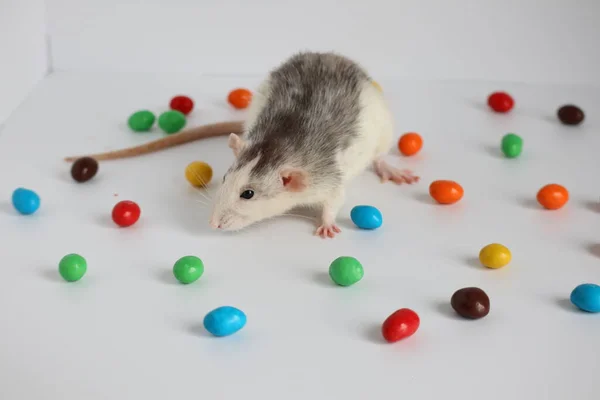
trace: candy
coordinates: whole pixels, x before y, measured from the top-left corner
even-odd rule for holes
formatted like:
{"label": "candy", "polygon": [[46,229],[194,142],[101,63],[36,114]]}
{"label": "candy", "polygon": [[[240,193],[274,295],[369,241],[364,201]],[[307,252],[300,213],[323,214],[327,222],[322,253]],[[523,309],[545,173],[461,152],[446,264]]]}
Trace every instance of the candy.
{"label": "candy", "polygon": [[181,130],[186,124],[186,119],[184,114],[179,111],[171,110],[163,113],[159,116],[158,123],[159,126],[165,133],[170,134],[175,133]]}
{"label": "candy", "polygon": [[206,330],[213,335],[219,337],[227,336],[235,333],[244,327],[247,321],[246,315],[240,310],[234,307],[228,306],[223,306],[210,311],[205,317],[203,323]]}
{"label": "candy", "polygon": [[35,213],[38,209],[40,205],[40,198],[34,191],[24,188],[17,188],[12,195],[12,203],[16,210],[20,213],[24,215],[29,215]]}
{"label": "candy", "polygon": [[242,88],[238,88],[230,92],[228,96],[228,101],[231,105],[237,109],[243,109],[248,107],[252,99],[252,92],[247,89]]}
{"label": "candy", "polygon": [[558,109],[557,114],[558,117],[561,122],[566,125],[579,125],[584,120],[585,116],[584,112],[578,107],[574,105],[564,105]]}
{"label": "candy", "polygon": [[490,310],[490,301],[488,296],[482,289],[475,287],[466,287],[455,292],[451,298],[451,306],[457,313],[463,317],[471,319],[477,319],[487,316]]}
{"label": "candy", "polygon": [[383,92],[383,90],[380,84],[377,82],[373,80],[371,82],[373,86],[381,92]]}
{"label": "candy", "polygon": [[536,197],[538,202],[545,208],[549,210],[556,210],[561,208],[568,202],[569,198],[569,193],[566,188],[558,184],[549,184],[542,187],[538,192]]}
{"label": "candy", "polygon": [[94,158],[88,157],[81,157],[75,161],[72,165],[71,171],[71,175],[74,180],[81,183],[89,180],[95,176],[98,170],[98,162]]}
{"label": "candy", "polygon": [[501,147],[502,151],[506,157],[511,158],[516,158],[521,154],[523,145],[523,140],[518,135],[511,133],[505,135],[502,139],[501,143]]}
{"label": "candy", "polygon": [[185,170],[185,176],[188,181],[192,186],[197,187],[202,187],[207,185],[211,180],[213,175],[213,171],[211,167],[206,163],[200,161],[196,161],[189,164],[188,165]]}
{"label": "candy", "polygon": [[140,216],[141,212],[140,208],[134,201],[124,200],[117,203],[114,207],[112,211],[112,219],[118,226],[123,227],[127,227],[132,225],[137,222]]}
{"label": "candy", "polygon": [[417,153],[421,150],[423,143],[421,136],[417,133],[413,132],[409,132],[401,136],[398,142],[398,148],[401,153],[406,156],[411,156]]}
{"label": "candy", "polygon": [[199,279],[203,275],[204,271],[204,265],[202,261],[198,257],[194,256],[185,256],[176,261],[173,267],[173,273],[176,279],[180,282],[184,284],[188,284],[193,282]]}
{"label": "candy", "polygon": [[347,256],[342,256],[334,260],[330,265],[329,270],[329,274],[332,280],[337,284],[341,286],[349,286],[355,284],[363,278],[364,274],[364,270],[360,262],[355,258]]}
{"label": "candy", "polygon": [[464,191],[463,189],[457,182],[449,180],[438,180],[431,183],[429,189],[430,196],[440,204],[452,204],[457,202],[463,197]]}
{"label": "candy", "polygon": [[360,205],[354,207],[351,211],[351,219],[359,228],[364,229],[375,229],[379,228],[382,224],[382,215],[380,211],[376,208],[372,206],[364,205]]}
{"label": "candy", "polygon": [[493,92],[488,98],[488,104],[490,108],[496,112],[503,113],[510,111],[514,106],[514,101],[512,97],[508,94],[504,92]]}
{"label": "candy", "polygon": [[382,324],[382,335],[387,342],[393,343],[413,335],[418,329],[420,325],[420,318],[413,310],[406,308],[402,308],[391,314]]}
{"label": "candy", "polygon": [[63,279],[69,282],[79,281],[85,274],[87,270],[87,263],[85,259],[81,256],[77,254],[68,254],[61,259],[59,263],[59,272]]}
{"label": "candy", "polygon": [[600,286],[595,284],[589,283],[585,283],[577,286],[572,292],[570,296],[570,299],[573,304],[582,310],[588,312],[592,313],[596,313],[600,312]]}
{"label": "candy", "polygon": [[150,129],[154,123],[156,118],[154,114],[150,111],[146,110],[141,110],[134,113],[129,117],[128,122],[129,127],[134,131],[139,132],[144,132],[150,130]]}
{"label": "candy", "polygon": [[512,256],[508,248],[500,244],[493,243],[487,245],[480,250],[479,257],[480,262],[485,266],[492,269],[495,269],[503,267],[508,264],[511,260]]}
{"label": "candy", "polygon": [[171,110],[175,110],[187,115],[193,110],[194,104],[193,100],[186,96],[180,95],[172,98],[170,102],[169,106]]}

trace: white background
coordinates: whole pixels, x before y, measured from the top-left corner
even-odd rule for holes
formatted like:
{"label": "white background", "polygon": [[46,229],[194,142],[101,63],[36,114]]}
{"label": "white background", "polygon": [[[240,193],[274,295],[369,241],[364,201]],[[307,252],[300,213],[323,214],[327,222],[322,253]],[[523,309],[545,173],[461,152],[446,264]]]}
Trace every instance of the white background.
{"label": "white background", "polygon": [[235,1],[151,0],[145,1],[121,0],[0,0],[0,123],[4,120],[46,71],[46,51],[51,55],[51,68],[70,70],[160,71],[196,75],[200,74],[261,75],[298,49],[335,50],[356,58],[378,77],[401,77],[413,79],[450,79],[600,84],[600,54],[598,50],[600,3],[595,0],[451,0],[345,1],[343,7],[333,0],[278,1],[274,0]]}
{"label": "white background", "polygon": [[[600,281],[600,252],[598,170],[600,89],[598,3],[594,1],[452,1],[346,2],[344,11],[328,1],[281,2],[103,1],[16,1],[1,0],[0,115],[12,112],[0,135],[0,400],[44,399],[59,400],[234,398],[307,400],[399,398],[597,400],[600,318],[575,310],[567,298],[579,283]],[[416,158],[402,158],[392,149],[390,163],[413,169],[423,180],[414,186],[381,185],[369,170],[349,186],[347,202],[339,216],[343,234],[327,242],[313,236],[314,222],[286,216],[231,235],[209,231],[206,197],[212,195],[232,158],[221,137],[142,158],[102,163],[98,175],[85,185],[74,184],[62,156],[126,147],[164,136],[158,131],[135,135],[124,126],[129,114],[140,107],[162,112],[173,94],[186,93],[197,101],[190,125],[243,117],[225,102],[227,91],[238,86],[254,88],[260,75],[300,48],[335,50],[357,58],[381,82],[396,119],[396,135],[417,130],[424,137],[424,149]],[[219,305],[236,305],[248,314],[248,325],[235,336],[215,340],[202,329],[203,315]],[[463,321],[448,307],[453,291],[473,284],[489,293],[493,311],[481,321]],[[391,346],[382,342],[379,329],[383,319],[399,307],[413,308],[423,321],[416,336]],[[365,279],[352,288],[336,288],[326,275],[330,261],[341,255],[355,255],[365,266]],[[428,184],[435,179],[455,179],[465,187],[465,198],[453,207],[436,206],[428,196]],[[174,281],[170,268],[178,258],[191,253],[204,259],[206,274],[195,284],[183,287]],[[565,185],[572,195],[567,207],[555,212],[542,211],[534,199],[538,188],[553,181]],[[355,204],[373,204],[382,210],[385,225],[375,233],[356,230],[347,217]],[[495,241],[510,247],[514,261],[501,270],[486,270],[475,259],[481,247]],[[209,193],[193,191],[183,177],[184,167],[194,159],[209,162],[215,173]],[[117,229],[109,218],[112,206],[122,198],[136,200],[142,208],[142,220],[130,229]],[[82,281],[70,285],[58,277],[57,261],[71,251],[87,258],[89,271]],[[10,204],[11,192],[20,185],[39,192],[43,207],[33,216],[19,216]],[[509,115],[493,115],[484,104],[488,93],[498,89],[508,90],[516,99],[516,107]],[[566,102],[578,103],[586,112],[585,124],[575,129],[559,125],[555,108]],[[500,138],[509,131],[523,136],[526,146],[521,158],[509,161],[499,154]],[[47,69],[53,72],[30,92]]]}
{"label": "white background", "polygon": [[279,0],[232,1],[152,0],[148,1],[96,0],[91,1],[49,0],[49,26],[56,69],[106,69],[122,71],[159,71],[214,74],[261,74],[298,49],[335,50],[357,59],[370,69],[374,75],[431,79],[469,79],[570,82],[600,82],[600,61],[597,43],[599,38],[597,24],[600,13],[600,4],[594,0],[548,0],[544,1],[502,0],[403,0],[397,1],[381,0],[363,1],[313,0],[301,1]]}
{"label": "white background", "polygon": [[43,77],[47,69],[46,16],[46,5],[44,0],[0,0],[0,127],[10,114]]}

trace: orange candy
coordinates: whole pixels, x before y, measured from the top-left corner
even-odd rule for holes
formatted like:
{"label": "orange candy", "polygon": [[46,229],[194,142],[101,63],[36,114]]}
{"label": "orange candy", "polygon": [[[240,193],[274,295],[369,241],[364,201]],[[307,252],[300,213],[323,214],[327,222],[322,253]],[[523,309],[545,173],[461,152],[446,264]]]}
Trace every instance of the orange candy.
{"label": "orange candy", "polygon": [[238,88],[230,92],[228,96],[228,102],[234,107],[238,109],[243,109],[248,107],[251,101],[252,97],[252,92],[247,89],[242,88]]}
{"label": "orange candy", "polygon": [[538,191],[537,196],[537,201],[545,208],[550,210],[554,210],[558,209],[562,207],[566,204],[569,199],[569,193],[566,188],[558,184],[548,184],[543,187]]}
{"label": "orange candy", "polygon": [[405,134],[401,136],[398,142],[398,148],[401,153],[406,156],[411,156],[415,154],[421,150],[423,144],[423,140],[419,134],[414,132],[410,132]]}
{"label": "orange candy", "polygon": [[451,204],[455,203],[460,200],[463,196],[464,192],[463,188],[456,182],[448,180],[438,180],[431,183],[429,188],[429,192],[432,198],[441,204]]}

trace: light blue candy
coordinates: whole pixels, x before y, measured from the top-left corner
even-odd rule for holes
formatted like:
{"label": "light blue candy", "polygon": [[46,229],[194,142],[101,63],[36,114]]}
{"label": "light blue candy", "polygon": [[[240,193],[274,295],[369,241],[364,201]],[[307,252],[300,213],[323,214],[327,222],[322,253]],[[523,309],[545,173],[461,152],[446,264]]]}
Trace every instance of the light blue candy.
{"label": "light blue candy", "polygon": [[571,302],[576,306],[582,310],[593,313],[597,313],[600,312],[600,286],[595,284],[586,283],[578,286],[572,291],[570,298]]}
{"label": "light blue candy", "polygon": [[203,322],[205,329],[213,335],[218,337],[227,336],[235,333],[245,326],[247,319],[245,314],[240,310],[234,307],[228,306],[222,306],[211,311],[206,315]]}
{"label": "light blue candy", "polygon": [[12,201],[13,205],[18,212],[24,215],[28,215],[32,214],[37,211],[40,205],[40,197],[33,191],[28,189],[22,188],[17,188],[12,195]]}
{"label": "light blue candy", "polygon": [[381,212],[376,208],[372,206],[364,205],[360,205],[354,207],[351,211],[351,219],[359,228],[364,229],[376,229],[381,226],[383,221]]}

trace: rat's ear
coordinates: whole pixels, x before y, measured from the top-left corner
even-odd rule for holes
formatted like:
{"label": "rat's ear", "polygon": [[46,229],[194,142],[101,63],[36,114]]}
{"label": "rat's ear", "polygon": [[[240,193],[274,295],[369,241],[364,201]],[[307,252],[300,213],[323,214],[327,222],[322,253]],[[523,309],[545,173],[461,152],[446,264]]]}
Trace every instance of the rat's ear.
{"label": "rat's ear", "polygon": [[283,185],[286,190],[294,192],[298,192],[302,191],[307,188],[308,184],[308,176],[307,172],[301,169],[295,168],[285,168],[280,171],[280,175]]}
{"label": "rat's ear", "polygon": [[245,147],[246,143],[241,137],[234,133],[229,134],[228,145],[233,151],[235,157],[236,156],[237,157],[244,147]]}

